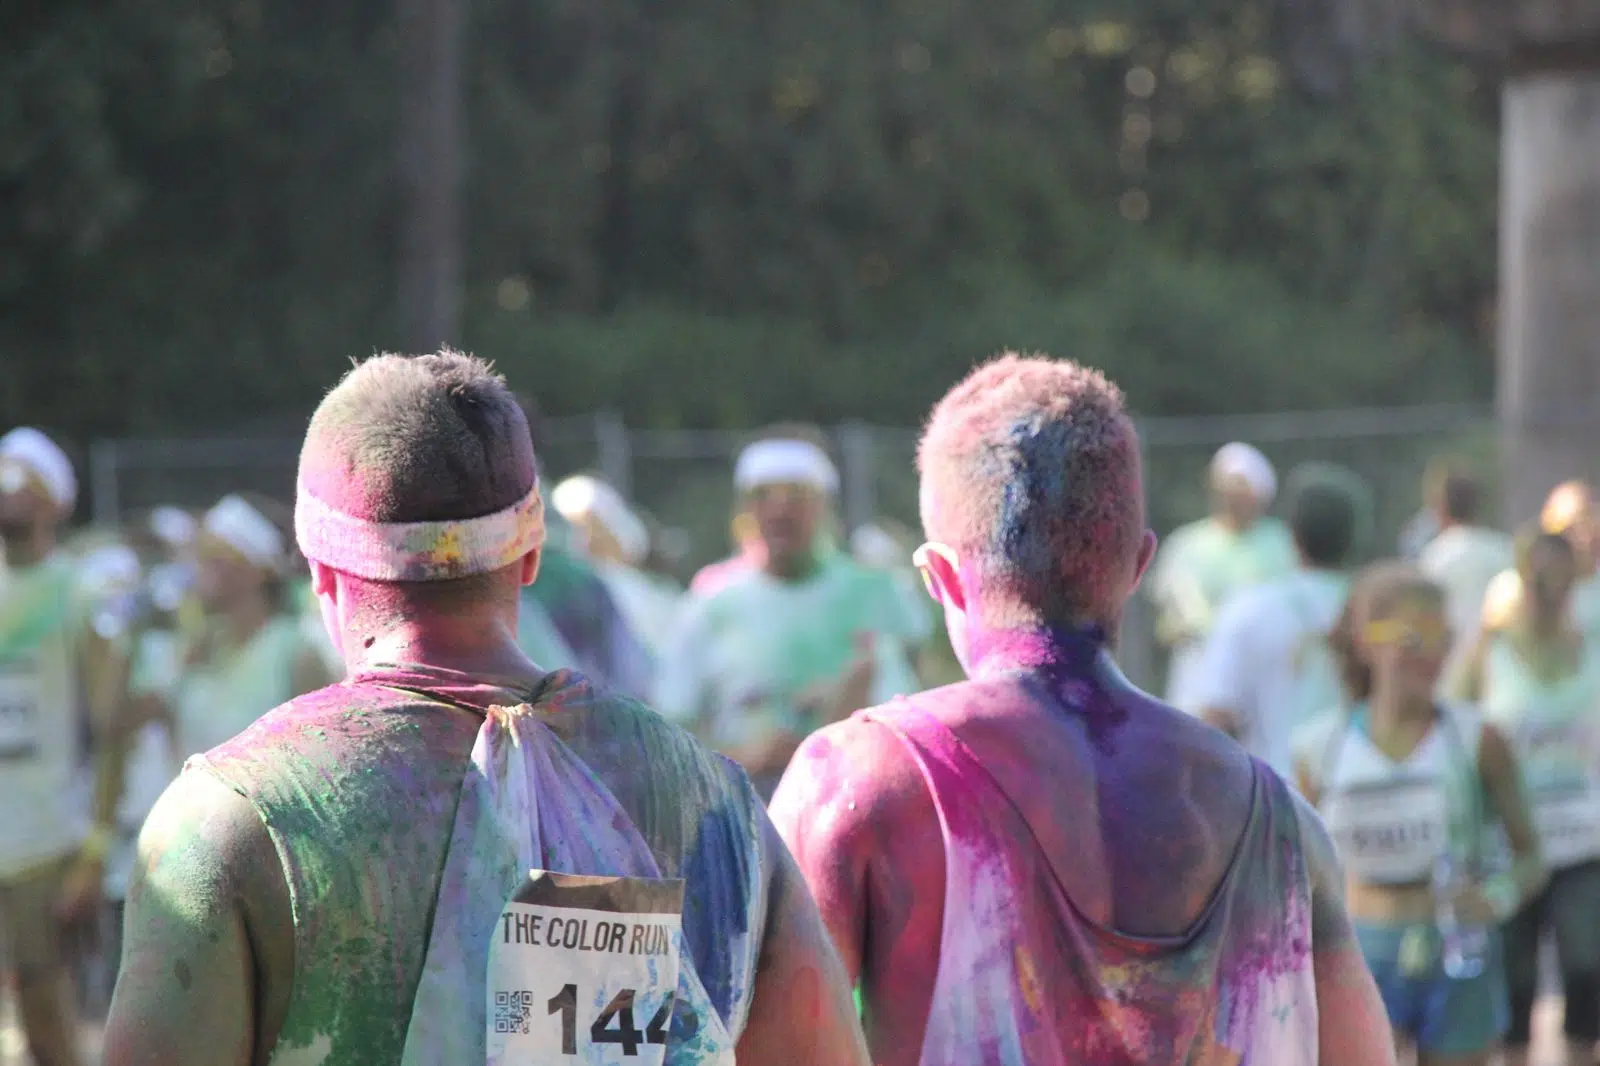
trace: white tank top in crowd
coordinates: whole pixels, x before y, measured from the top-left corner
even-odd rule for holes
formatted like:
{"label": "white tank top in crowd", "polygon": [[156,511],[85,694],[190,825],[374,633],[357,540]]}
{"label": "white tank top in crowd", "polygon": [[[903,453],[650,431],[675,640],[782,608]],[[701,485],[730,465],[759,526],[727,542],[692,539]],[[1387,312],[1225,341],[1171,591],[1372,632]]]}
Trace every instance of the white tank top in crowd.
{"label": "white tank top in crowd", "polygon": [[1545,861],[1555,870],[1600,858],[1600,658],[1586,647],[1575,672],[1552,682],[1536,676],[1509,641],[1497,638],[1490,646],[1485,662],[1482,706],[1485,719],[1503,730],[1514,749],[1528,794],[1532,817]]}
{"label": "white tank top in crowd", "polygon": [[[0,811],[0,883],[44,863],[67,855],[80,845],[87,831],[88,809],[83,773],[82,728],[76,651],[66,602],[49,604],[59,621],[26,646],[0,657]],[[65,575],[40,573],[27,579],[39,582],[49,597],[70,597],[73,587]],[[40,568],[64,566],[58,560],[48,560]]]}
{"label": "white tank top in crowd", "polygon": [[1398,885],[1428,882],[1441,855],[1479,864],[1484,803],[1477,765],[1482,722],[1477,714],[1460,707],[1440,706],[1440,716],[1406,759],[1392,760],[1372,742],[1364,725],[1365,710],[1327,712],[1305,728],[1296,746],[1297,760],[1311,778],[1320,809],[1348,872],[1364,883]]}

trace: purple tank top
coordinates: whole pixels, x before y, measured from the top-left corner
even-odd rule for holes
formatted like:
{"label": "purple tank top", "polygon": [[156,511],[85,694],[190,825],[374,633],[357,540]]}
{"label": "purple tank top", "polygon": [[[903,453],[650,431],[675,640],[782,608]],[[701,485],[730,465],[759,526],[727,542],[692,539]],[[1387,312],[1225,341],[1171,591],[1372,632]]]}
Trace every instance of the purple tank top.
{"label": "purple tank top", "polygon": [[1144,1066],[1155,1063],[1194,1066],[1313,1066],[1317,1053],[1317,1008],[1311,958],[1311,891],[1293,799],[1282,781],[1256,763],[1250,817],[1231,866],[1206,909],[1183,937],[1130,937],[1091,921],[1075,909],[1018,806],[958,736],[912,700],[866,713],[892,731],[916,761],[939,813],[946,857],[946,893],[940,959],[921,1062],[925,1066],[965,1066],[978,1062],[1018,1066]]}

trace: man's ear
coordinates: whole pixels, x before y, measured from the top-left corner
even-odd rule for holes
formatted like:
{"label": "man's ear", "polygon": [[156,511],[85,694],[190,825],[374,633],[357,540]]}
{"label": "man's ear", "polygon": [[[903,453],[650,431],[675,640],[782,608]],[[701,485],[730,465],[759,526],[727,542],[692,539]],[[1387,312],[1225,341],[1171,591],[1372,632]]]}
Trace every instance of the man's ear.
{"label": "man's ear", "polygon": [[542,555],[542,549],[534,549],[526,554],[520,561],[519,581],[522,586],[531,586],[536,580],[539,572]]}
{"label": "man's ear", "polygon": [[959,572],[948,559],[938,552],[931,552],[928,556],[927,566],[940,600],[944,605],[965,613],[967,609],[967,596]]}
{"label": "man's ear", "polygon": [[1158,544],[1158,539],[1153,530],[1146,529],[1143,535],[1137,559],[1135,572],[1130,594],[1138,588],[1153,561]]}
{"label": "man's ear", "polygon": [[337,580],[336,571],[329,567],[314,560],[309,560],[312,590],[315,595],[337,597]]}

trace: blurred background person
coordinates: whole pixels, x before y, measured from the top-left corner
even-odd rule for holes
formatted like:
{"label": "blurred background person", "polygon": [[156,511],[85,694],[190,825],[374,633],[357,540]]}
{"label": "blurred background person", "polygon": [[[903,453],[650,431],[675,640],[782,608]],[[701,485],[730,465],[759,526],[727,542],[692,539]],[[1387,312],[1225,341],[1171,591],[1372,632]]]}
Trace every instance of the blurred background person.
{"label": "blurred background person", "polygon": [[700,597],[711,595],[740,575],[758,570],[765,565],[765,548],[755,516],[746,510],[738,510],[730,520],[729,536],[735,552],[727,558],[707,565],[696,572],[690,582],[689,591],[692,595]]}
{"label": "blurred background person", "polygon": [[[607,584],[583,553],[579,534],[561,513],[551,506],[546,515],[547,537],[536,582],[521,591],[518,642],[526,655],[546,670],[574,668],[596,683],[637,698],[648,698],[654,682],[654,662],[646,644],[634,630]],[[517,398],[524,411],[538,453],[544,449],[544,415],[533,397],[522,393]]]}
{"label": "blurred background person", "polygon": [[1482,523],[1482,492],[1479,480],[1457,463],[1439,463],[1430,470],[1425,486],[1427,508],[1435,519],[1437,532],[1420,551],[1416,561],[1421,572],[1444,590],[1453,643],[1451,655],[1446,664],[1444,678],[1449,684],[1476,640],[1485,596],[1494,577],[1513,565],[1513,545],[1509,536]]}
{"label": "blurred background person", "polygon": [[909,624],[906,648],[918,676],[926,687],[959,679],[959,663],[955,664],[958,672],[944,680],[934,680],[948,673],[940,669],[944,660],[954,663],[953,654],[948,654],[948,640],[940,650],[931,599],[911,559],[921,540],[907,527],[891,519],[881,518],[855,528],[849,539],[851,556],[862,566],[887,573],[899,591]]}
{"label": "blurred background person", "polygon": [[1220,609],[1239,590],[1287,574],[1296,567],[1294,542],[1283,522],[1266,515],[1277,491],[1277,476],[1272,464],[1257,448],[1236,441],[1219,449],[1209,467],[1210,516],[1176,529],[1160,547],[1149,582],[1149,594],[1157,609],[1156,638],[1168,650],[1167,702],[1191,713],[1199,713],[1197,685],[1205,641]]}
{"label": "blurred background person", "polygon": [[1578,574],[1577,555],[1569,539],[1534,528],[1518,538],[1516,557],[1521,593],[1507,626],[1479,638],[1469,659],[1467,690],[1481,701],[1484,716],[1509,738],[1522,771],[1540,849],[1551,874],[1548,885],[1502,927],[1512,1016],[1506,1040],[1508,1066],[1527,1066],[1534,1005],[1539,990],[1541,943],[1547,936],[1553,940],[1565,1006],[1563,1030],[1568,1045],[1567,1062],[1576,1066],[1592,1063],[1595,1044],[1600,1040],[1600,656],[1572,619],[1571,598]]}
{"label": "blurred background person", "polygon": [[[1303,728],[1295,739],[1295,760],[1301,791],[1323,813],[1346,868],[1348,907],[1367,962],[1381,990],[1398,1046],[1416,1048],[1419,1064],[1485,1065],[1508,1025],[1507,991],[1496,929],[1541,889],[1544,875],[1512,748],[1498,729],[1470,710],[1438,702],[1435,695],[1450,639],[1444,592],[1409,564],[1389,560],[1359,573],[1331,638],[1345,688],[1343,701]],[[1509,869],[1490,872],[1485,853],[1486,830],[1496,822],[1504,825],[1513,861]]]}
{"label": "blurred background person", "polygon": [[123,669],[115,644],[96,632],[79,562],[60,549],[61,532],[76,503],[77,483],[70,459],[48,436],[32,428],[19,428],[0,438],[0,541],[4,542],[7,567],[0,581],[0,812],[0,928],[26,1041],[36,1061],[50,1066],[80,1062],[69,931],[91,929],[98,920],[107,855],[115,838],[115,812],[122,786],[121,748],[114,733]]}
{"label": "blurred background person", "polygon": [[202,753],[232,738],[269,710],[298,695],[324,687],[331,679],[322,654],[306,637],[297,606],[290,599],[289,576],[293,558],[286,507],[252,494],[229,494],[207,511],[199,526],[197,594],[205,616],[201,630],[187,636],[180,676],[171,697],[170,713],[180,758]]}
{"label": "blurred background person", "polygon": [[551,491],[551,506],[574,528],[576,542],[605,583],[629,627],[654,656],[659,654],[676,616],[682,591],[668,579],[643,569],[651,551],[650,529],[614,487],[591,475],[578,475],[562,481]]}
{"label": "blurred background person", "polygon": [[1354,473],[1328,464],[1308,464],[1291,473],[1286,514],[1301,565],[1294,572],[1241,591],[1222,607],[1208,639],[1196,683],[1197,703],[1207,721],[1237,739],[1284,778],[1293,781],[1291,737],[1316,714],[1340,703],[1339,672],[1327,640],[1343,608],[1349,587],[1347,568],[1371,510],[1370,490]]}
{"label": "blurred background person", "polygon": [[889,573],[863,567],[838,549],[825,534],[840,480],[819,432],[803,425],[772,428],[741,452],[733,477],[743,510],[752,515],[759,531],[761,566],[735,575],[708,596],[691,594],[663,658],[655,703],[661,712],[697,730],[714,747],[744,765],[763,797],[768,797],[801,740],[813,730],[863,708],[919,687],[906,652],[925,626],[909,610]]}

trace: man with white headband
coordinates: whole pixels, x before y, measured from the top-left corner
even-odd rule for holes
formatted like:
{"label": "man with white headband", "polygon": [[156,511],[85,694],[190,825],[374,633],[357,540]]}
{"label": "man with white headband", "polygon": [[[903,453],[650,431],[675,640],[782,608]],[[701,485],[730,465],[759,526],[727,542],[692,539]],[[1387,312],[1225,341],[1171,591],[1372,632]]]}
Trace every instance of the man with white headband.
{"label": "man with white headband", "polygon": [[577,475],[558,484],[550,496],[554,509],[573,526],[582,549],[595,567],[632,630],[655,655],[659,655],[673,625],[682,595],[669,581],[647,573],[642,568],[651,550],[649,528],[612,486],[593,476]]}
{"label": "man with white headband", "polygon": [[420,357],[380,356],[360,364],[318,406],[301,453],[295,526],[329,628],[348,663],[348,680],[276,709],[236,739],[192,761],[147,821],[129,903],[124,965],[104,1040],[109,1065],[295,1063],[426,1066],[532,1062],[718,1064],[757,1062],[866,1063],[841,972],[808,894],[742,774],[640,704],[598,691],[575,672],[543,673],[517,649],[518,590],[537,576],[544,535],[543,509],[525,417],[499,376],[470,356],[449,352]]}
{"label": "man with white headband", "polygon": [[839,487],[839,476],[814,429],[790,426],[771,429],[741,453],[735,469],[735,487],[759,531],[761,567],[729,576],[726,584],[707,596],[691,598],[662,659],[657,701],[662,712],[696,729],[708,742],[746,767],[763,795],[769,795],[801,740],[811,731],[869,704],[913,691],[918,685],[908,659],[907,646],[925,634],[886,572],[863,567],[822,539],[831,501]]}
{"label": "man with white headband", "polygon": [[1157,638],[1169,651],[1167,701],[1197,715],[1204,643],[1221,608],[1237,591],[1292,572],[1297,564],[1293,540],[1283,523],[1265,514],[1277,491],[1276,474],[1268,458],[1250,444],[1236,442],[1225,445],[1214,456],[1208,473],[1212,510],[1208,517],[1179,528],[1166,539],[1153,567],[1148,588],[1157,608]]}
{"label": "man with white headband", "polygon": [[[90,605],[77,564],[58,548],[59,531],[75,505],[77,488],[71,462],[56,444],[38,430],[23,427],[0,437],[0,536],[9,566],[0,583],[0,812],[0,940],[8,944],[26,1036],[35,1061],[48,1064],[79,1062],[69,981],[70,963],[61,943],[63,926],[96,920],[106,858],[115,836],[115,810],[121,790],[122,754],[114,732],[121,668],[112,645],[92,629]],[[84,811],[81,797],[83,709],[89,713],[94,767],[92,810]]]}

